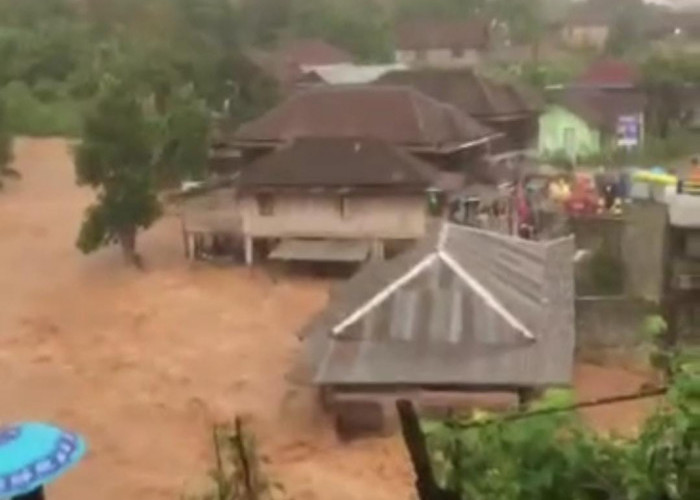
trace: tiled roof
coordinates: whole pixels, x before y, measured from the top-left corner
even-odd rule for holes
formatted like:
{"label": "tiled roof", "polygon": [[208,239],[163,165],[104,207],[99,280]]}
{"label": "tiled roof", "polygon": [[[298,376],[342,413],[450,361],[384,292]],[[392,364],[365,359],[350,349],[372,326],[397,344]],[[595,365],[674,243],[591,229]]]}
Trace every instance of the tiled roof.
{"label": "tiled roof", "polygon": [[303,67],[308,66],[315,66],[341,64],[348,64],[353,62],[353,56],[345,51],[319,39],[303,39],[284,42],[274,50],[268,52],[257,50],[250,51],[249,56],[253,61],[284,85],[288,85],[292,83],[303,75]]}
{"label": "tiled roof", "polygon": [[494,135],[493,131],[451,106],[444,104],[417,91],[406,87],[350,86],[314,88],[294,95],[258,119],[249,122],[240,127],[233,137],[235,143],[263,143],[272,144],[289,141],[301,137],[343,137],[348,138],[367,137],[379,139],[406,148],[439,152],[450,152],[471,143],[487,140]]}
{"label": "tiled roof", "polygon": [[425,191],[436,178],[437,174],[432,166],[391,145],[375,139],[323,138],[304,138],[264,156],[246,167],[239,180],[239,187],[241,191],[269,188],[340,188],[387,189]]}
{"label": "tiled roof", "polygon": [[319,39],[297,39],[281,44],[275,52],[276,56],[286,60],[291,61],[301,66],[312,66],[349,63],[353,63],[353,56],[346,51]]}
{"label": "tiled roof", "polygon": [[323,385],[386,385],[494,387],[564,385],[571,382],[574,346],[573,238],[546,242],[531,242],[465,227],[446,225],[441,231],[420,242],[414,250],[392,261],[371,264],[333,292],[328,306],[303,331],[315,384]]}
{"label": "tiled roof", "polygon": [[469,68],[459,69],[436,69],[426,68],[406,71],[394,71],[383,76],[376,83],[381,84],[408,85],[440,101],[451,104],[466,113],[478,119],[497,118],[504,115],[514,115],[536,113],[543,106],[542,99],[535,93],[516,84],[500,82],[484,76]]}

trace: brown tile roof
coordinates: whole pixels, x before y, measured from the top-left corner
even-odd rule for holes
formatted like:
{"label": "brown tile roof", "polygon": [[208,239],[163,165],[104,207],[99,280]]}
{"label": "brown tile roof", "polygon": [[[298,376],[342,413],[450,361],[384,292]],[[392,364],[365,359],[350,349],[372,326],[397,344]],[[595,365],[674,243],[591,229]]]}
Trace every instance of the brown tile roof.
{"label": "brown tile roof", "polygon": [[247,166],[240,176],[239,185],[241,191],[256,190],[263,188],[312,188],[316,187],[333,188],[397,189],[423,191],[431,185],[436,178],[437,172],[432,166],[399,149],[377,139],[323,138],[303,138],[266,155]]}
{"label": "brown tile roof", "polygon": [[351,63],[355,60],[351,54],[320,39],[299,39],[284,42],[274,50],[270,51],[254,50],[248,52],[250,59],[280,82],[287,85],[304,75],[303,66],[317,66],[347,63]]}
{"label": "brown tile roof", "polygon": [[482,75],[469,68],[459,69],[436,69],[426,68],[403,71],[394,71],[379,78],[377,84],[408,85],[440,101],[454,105],[460,110],[478,119],[498,118],[507,115],[518,115],[536,113],[543,107],[542,98],[534,92],[514,84],[500,82]]}
{"label": "brown tile roof", "polygon": [[313,88],[294,95],[261,117],[245,124],[238,129],[233,138],[235,144],[271,144],[288,141],[300,137],[370,137],[383,140],[395,145],[412,149],[448,153],[475,141],[487,141],[495,132],[451,106],[444,104],[413,89],[405,87],[363,86]]}
{"label": "brown tile roof", "polygon": [[300,65],[325,65],[345,63],[352,63],[354,59],[352,55],[346,51],[335,46],[321,39],[297,39],[282,44],[275,52],[277,56]]}
{"label": "brown tile roof", "polygon": [[450,224],[439,235],[435,234],[418,243],[414,250],[391,261],[369,264],[348,282],[333,290],[329,305],[303,329],[300,335],[305,341],[315,384],[359,385],[458,386],[466,388],[558,385],[571,383],[574,349],[574,331],[573,238],[544,242],[532,242]]}
{"label": "brown tile roof", "polygon": [[490,32],[488,23],[480,18],[466,21],[425,20],[405,22],[398,25],[395,32],[397,48],[401,50],[420,50],[452,48],[484,50],[488,48],[490,39]]}

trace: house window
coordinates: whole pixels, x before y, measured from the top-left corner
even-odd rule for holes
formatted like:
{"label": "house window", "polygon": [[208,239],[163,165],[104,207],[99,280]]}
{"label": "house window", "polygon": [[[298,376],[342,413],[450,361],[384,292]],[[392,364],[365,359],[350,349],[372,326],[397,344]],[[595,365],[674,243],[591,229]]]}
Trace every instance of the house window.
{"label": "house window", "polygon": [[349,207],[349,200],[347,196],[341,196],[339,199],[339,205],[338,205],[340,216],[342,219],[346,219],[348,217]]}
{"label": "house window", "polygon": [[258,194],[256,197],[258,208],[259,215],[264,216],[270,216],[274,215],[274,197],[270,194]]}

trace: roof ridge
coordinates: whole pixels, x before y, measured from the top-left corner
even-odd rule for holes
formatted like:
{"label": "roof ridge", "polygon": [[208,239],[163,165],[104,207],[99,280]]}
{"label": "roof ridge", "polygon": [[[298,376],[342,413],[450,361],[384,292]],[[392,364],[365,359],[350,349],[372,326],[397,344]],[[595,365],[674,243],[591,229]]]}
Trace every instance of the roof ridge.
{"label": "roof ridge", "polygon": [[[447,222],[441,226],[435,249],[430,252],[411,268],[397,278],[334,325],[331,330],[332,336],[339,336],[349,327],[369,312],[380,305],[405,284],[422,273],[438,260],[444,262],[467,286],[484,300],[486,304],[514,328],[529,340],[536,340],[535,334],[517,318],[476,278],[461,266],[451,254],[445,244],[450,231],[458,227],[454,224]],[[474,232],[487,233],[486,231],[474,230]]]}

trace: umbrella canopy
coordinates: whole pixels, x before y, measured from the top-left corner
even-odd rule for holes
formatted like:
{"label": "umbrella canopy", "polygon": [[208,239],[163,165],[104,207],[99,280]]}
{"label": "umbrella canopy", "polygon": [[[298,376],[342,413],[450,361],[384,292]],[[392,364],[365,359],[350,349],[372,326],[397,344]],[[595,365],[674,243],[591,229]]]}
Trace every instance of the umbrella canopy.
{"label": "umbrella canopy", "polygon": [[85,441],[78,435],[46,424],[36,423],[26,423],[0,428],[0,498],[10,497],[25,494],[55,479],[79,461],[86,451]]}

